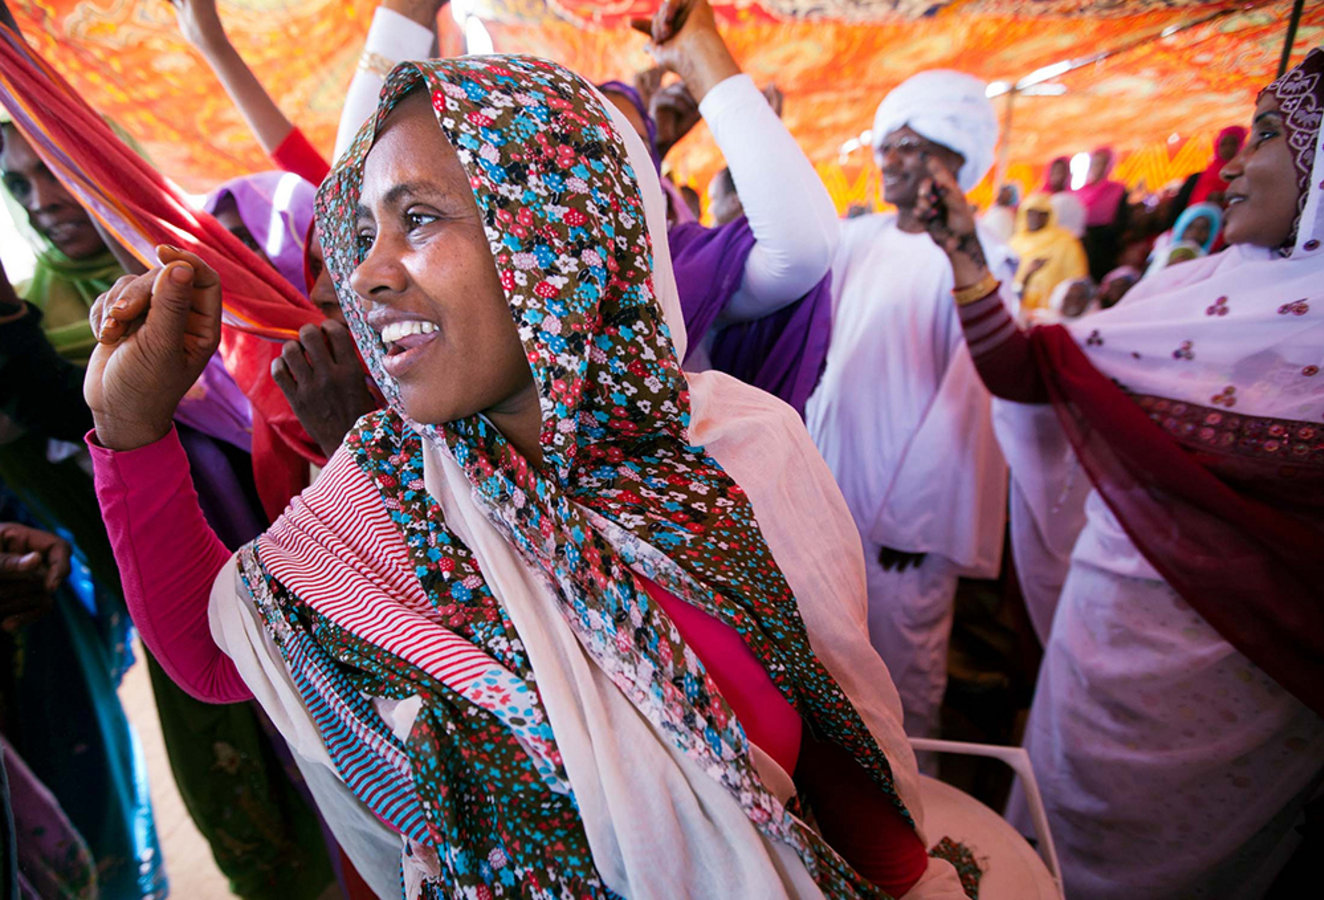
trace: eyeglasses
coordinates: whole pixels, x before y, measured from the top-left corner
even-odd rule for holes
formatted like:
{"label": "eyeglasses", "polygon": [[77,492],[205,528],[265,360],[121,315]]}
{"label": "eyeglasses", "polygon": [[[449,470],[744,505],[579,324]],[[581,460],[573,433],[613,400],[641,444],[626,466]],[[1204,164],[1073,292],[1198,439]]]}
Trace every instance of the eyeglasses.
{"label": "eyeglasses", "polygon": [[922,153],[931,152],[931,143],[918,137],[910,136],[905,136],[894,140],[886,140],[875,148],[875,155],[881,158],[893,153],[906,157],[912,157]]}

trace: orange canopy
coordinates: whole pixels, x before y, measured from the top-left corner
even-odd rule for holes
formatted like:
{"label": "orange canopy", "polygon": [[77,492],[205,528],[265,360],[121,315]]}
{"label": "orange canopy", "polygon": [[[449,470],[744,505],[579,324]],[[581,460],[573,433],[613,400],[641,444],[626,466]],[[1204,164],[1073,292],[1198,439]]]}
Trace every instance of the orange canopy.
{"label": "orange canopy", "polygon": [[[1031,94],[1016,93],[1005,151],[1010,179],[1038,184],[1043,164],[1052,157],[1111,143],[1122,155],[1118,176],[1155,189],[1208,163],[1212,135],[1224,125],[1247,122],[1258,89],[1275,76],[1291,0],[1253,0],[1241,3],[1155,0],[713,0],[726,36],[740,62],[760,84],[775,81],[786,96],[785,119],[841,205],[873,199],[876,178],[867,148],[842,153],[843,145],[869,127],[876,104],[891,87],[922,68],[951,67],[1010,85],[1032,76],[1042,79]],[[163,170],[190,190],[204,191],[229,176],[271,167],[217,82],[177,32],[172,8],[163,0],[8,0],[29,41],[97,107],[136,137]],[[327,0],[219,0],[220,11],[231,38],[290,117],[329,154],[340,106],[372,14],[373,4]],[[628,31],[629,18],[651,14],[658,0],[468,0],[464,7],[487,23],[498,51],[536,53],[562,62],[596,80],[626,77],[649,64],[643,37]],[[703,187],[722,161],[702,125],[667,158],[678,179]],[[1307,3],[1293,60],[1324,40],[1324,4]],[[1083,62],[1111,52],[1106,58],[1055,76],[1044,67]],[[995,100],[1005,115],[1007,94]]]}

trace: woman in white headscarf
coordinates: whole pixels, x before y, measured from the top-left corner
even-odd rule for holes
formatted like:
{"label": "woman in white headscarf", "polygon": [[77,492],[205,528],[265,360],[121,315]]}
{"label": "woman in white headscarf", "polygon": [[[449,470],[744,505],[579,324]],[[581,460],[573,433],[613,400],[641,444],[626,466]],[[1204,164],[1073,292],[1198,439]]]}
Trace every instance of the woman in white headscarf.
{"label": "woman in white headscarf", "polygon": [[[356,865],[381,896],[566,896],[960,896],[951,867],[926,861],[915,809],[917,773],[900,728],[898,699],[865,639],[856,546],[838,494],[790,408],[717,372],[687,377],[678,368],[685,340],[666,249],[663,197],[643,146],[588,84],[553,64],[526,58],[487,57],[401,65],[388,80],[380,108],[319,192],[319,227],[348,322],[390,408],[362,418],[322,474],[266,533],[232,558],[199,530],[188,497],[174,490],[169,420],[160,418],[218,328],[220,286],[197,257],[162,248],[163,268],[109,296],[87,390],[97,421],[99,494],[146,641],[162,646],[170,673],[200,694],[255,696],[291,746],[322,811]],[[816,796],[820,834],[799,815]]]}
{"label": "woman in white headscarf", "polygon": [[1075,323],[1019,331],[998,300],[998,284],[968,240],[973,218],[953,182],[936,166],[923,208],[930,232],[952,262],[962,323],[981,377],[997,396],[1016,402],[1019,427],[999,430],[1035,525],[1051,540],[1074,518],[1070,499],[1085,478],[1091,485],[1044,658],[1026,736],[1062,863],[1067,894],[1074,898],[1262,897],[1301,837],[1295,826],[1324,777],[1324,428],[1324,324],[1324,147],[1319,126],[1324,105],[1324,51],[1318,50],[1260,94],[1249,143],[1222,170],[1227,179],[1226,252],[1178,265],[1140,282],[1119,305]]}

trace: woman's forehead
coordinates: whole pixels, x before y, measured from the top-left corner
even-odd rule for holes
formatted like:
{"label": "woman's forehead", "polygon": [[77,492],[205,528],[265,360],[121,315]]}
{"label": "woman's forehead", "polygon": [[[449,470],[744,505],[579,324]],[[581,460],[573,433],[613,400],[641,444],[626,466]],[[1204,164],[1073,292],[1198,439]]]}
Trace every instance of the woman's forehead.
{"label": "woman's forehead", "polygon": [[450,185],[457,180],[467,180],[459,159],[438,122],[425,93],[416,92],[403,99],[383,120],[372,145],[364,158],[361,195],[364,200],[386,193],[403,179],[415,184]]}
{"label": "woman's forehead", "polygon": [[1258,117],[1266,113],[1273,112],[1279,112],[1281,109],[1278,98],[1272,92],[1266,91],[1259,96],[1256,104],[1254,116]]}

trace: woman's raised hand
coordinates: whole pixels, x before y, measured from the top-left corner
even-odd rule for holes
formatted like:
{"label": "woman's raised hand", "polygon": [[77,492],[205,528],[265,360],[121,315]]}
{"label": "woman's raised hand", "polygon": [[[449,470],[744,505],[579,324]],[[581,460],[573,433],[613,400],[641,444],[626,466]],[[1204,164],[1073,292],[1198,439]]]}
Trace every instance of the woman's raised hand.
{"label": "woman's raised hand", "polygon": [[919,197],[915,207],[915,214],[935,243],[946,253],[952,266],[956,285],[961,286],[977,284],[988,274],[987,262],[976,232],[975,211],[966,198],[953,173],[937,159],[930,157],[927,162],[928,176],[920,186]]}
{"label": "woman's raised hand", "polygon": [[216,0],[168,0],[174,8],[181,32],[190,45],[205,53],[228,41],[216,8]]}
{"label": "woman's raised hand", "polygon": [[154,442],[169,433],[173,416],[181,399],[198,378],[219,345],[221,332],[222,291],[219,276],[196,255],[163,245],[156,248],[161,265],[140,276],[124,276],[94,303],[90,314],[91,326],[99,341],[88,364],[83,393],[92,413],[98,441],[111,450],[128,450]]}
{"label": "woman's raised hand", "polygon": [[651,42],[647,48],[658,66],[678,73],[696,100],[701,101],[710,89],[727,78],[739,73],[740,69],[717,30],[714,15],[708,0],[664,0],[651,20],[638,19],[631,22],[633,28],[649,36]]}

